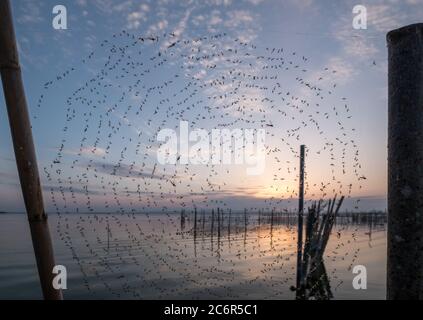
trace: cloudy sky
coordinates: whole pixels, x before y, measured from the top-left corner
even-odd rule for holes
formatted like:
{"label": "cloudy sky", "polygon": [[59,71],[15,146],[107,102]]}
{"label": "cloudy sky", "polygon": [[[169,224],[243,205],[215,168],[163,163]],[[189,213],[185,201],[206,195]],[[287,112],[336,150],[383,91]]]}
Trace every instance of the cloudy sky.
{"label": "cloudy sky", "polygon": [[[52,26],[54,1],[12,0],[16,32],[28,103],[34,128],[34,135],[47,208],[53,212],[52,193],[58,198],[65,180],[74,182],[71,190],[66,184],[67,208],[85,206],[89,209],[104,210],[106,198],[101,197],[105,187],[121,201],[124,208],[178,206],[177,195],[204,203],[205,196],[216,201],[223,201],[229,206],[261,207],[267,200],[295,198],[297,179],[296,153],[288,149],[305,143],[311,151],[307,154],[308,198],[320,198],[319,183],[338,179],[336,187],[352,198],[346,208],[354,208],[353,200],[361,199],[360,209],[384,209],[386,204],[387,89],[386,32],[401,26],[423,21],[423,0],[358,1],[278,0],[139,1],[91,0],[61,1],[67,10],[68,30],[55,30]],[[244,95],[259,103],[242,107],[252,109],[253,119],[273,119],[272,128],[285,126],[286,145],[271,134],[267,140],[268,148],[280,148],[280,156],[267,161],[266,172],[258,177],[246,177],[244,167],[219,168],[210,173],[210,167],[193,168],[188,174],[183,168],[171,169],[158,165],[156,175],[142,168],[155,168],[154,146],[148,143],[160,125],[167,114],[151,118],[155,126],[124,113],[128,104],[142,104],[143,90],[119,104],[113,115],[123,122],[124,143],[115,139],[113,143],[130,148],[111,148],[107,153],[106,130],[96,133],[93,127],[100,119],[106,120],[106,105],[119,98],[123,88],[130,86],[128,80],[115,76],[108,79],[110,86],[103,111],[87,116],[84,109],[76,109],[75,123],[69,129],[65,145],[62,137],[69,106],[66,102],[69,96],[100,71],[109,54],[102,49],[112,45],[124,46],[126,34],[145,37],[160,35],[160,42],[145,48],[145,55],[151,57],[162,51],[170,56],[165,67],[147,77],[149,82],[158,83],[181,68],[186,79],[179,79],[174,88],[180,89],[187,85],[189,76],[195,76],[199,83],[213,80],[217,71],[210,71],[210,66],[189,64],[182,58],[193,46],[176,45],[174,59],[169,45],[175,42],[222,34],[226,36],[203,45],[208,54],[220,46],[225,50],[240,42],[253,49],[255,57],[274,48],[284,48],[284,61],[304,70],[304,80],[337,93],[320,102],[322,121],[325,110],[346,106],[349,113],[340,115],[352,130],[347,139],[355,141],[344,148],[338,147],[324,156],[317,152],[328,142],[336,141],[340,128],[333,122],[325,125],[326,130],[322,137],[304,128],[300,130],[301,136],[292,134],[304,119],[298,114],[279,122],[265,99],[266,95],[257,88],[244,89]],[[23,211],[4,99],[0,101],[0,211]],[[316,103],[316,96],[311,96],[295,82],[298,78],[292,69],[278,74],[279,82],[287,86],[283,93]],[[360,4],[367,8],[367,29],[356,30],[352,27],[353,7]],[[261,70],[260,76],[273,74],[260,63],[238,64],[238,70]],[[335,158],[337,169],[341,170],[342,161],[347,162],[347,172],[332,179],[330,163]],[[142,155],[149,153],[148,159],[137,158],[136,138],[142,130],[147,140],[141,143]],[[170,92],[150,99],[151,115],[161,99],[172,97]],[[222,122],[205,119],[200,126],[210,129]],[[215,117],[221,113],[224,101],[213,104]],[[229,68],[221,58],[218,73],[227,72]],[[83,141],[84,122],[93,124],[87,132],[87,139]],[[240,116],[233,110],[225,116],[232,121]],[[205,88],[201,94],[204,99],[216,93]],[[176,119],[166,122],[170,128],[179,128]],[[55,82],[67,70],[71,70],[69,78]],[[231,88],[219,86],[220,94],[230,92]],[[85,101],[91,97],[88,91],[77,101]],[[344,190],[354,179],[354,186],[349,193]],[[159,205],[151,193],[161,194]],[[142,63],[142,58],[131,58],[134,63]],[[193,122],[196,118],[187,116],[185,120]],[[357,150],[360,158],[358,162],[354,160]],[[91,204],[87,205],[88,187]],[[94,143],[99,136],[104,142]],[[341,162],[342,153],[348,153]],[[210,183],[210,174],[216,179]],[[357,181],[356,176],[367,178]],[[118,186],[112,184],[119,178]],[[135,172],[137,179],[131,179]]]}

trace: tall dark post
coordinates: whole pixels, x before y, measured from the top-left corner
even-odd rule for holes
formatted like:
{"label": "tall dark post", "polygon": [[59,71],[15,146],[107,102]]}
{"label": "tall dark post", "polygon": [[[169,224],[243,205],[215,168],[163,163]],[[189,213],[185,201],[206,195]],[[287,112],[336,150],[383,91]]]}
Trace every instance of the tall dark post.
{"label": "tall dark post", "polygon": [[221,225],[219,224],[221,224],[220,219],[220,210],[221,209],[217,208],[217,214],[218,230],[218,242],[220,242],[220,229]]}
{"label": "tall dark post", "polygon": [[261,210],[258,210],[258,224],[260,227],[261,221]]}
{"label": "tall dark post", "polygon": [[211,216],[211,232],[210,230],[211,236],[211,249],[213,252],[213,241],[214,225],[214,209],[212,209]]}
{"label": "tall dark post", "polygon": [[29,222],[36,261],[44,298],[55,300],[62,299],[61,290],[56,290],[52,285],[54,276],[52,272],[55,265],[53,249],[46,214],[44,208],[38,168],[24,89],[22,80],[21,71],[16,43],[10,4],[8,0],[1,0],[0,5],[0,65],[1,75],[13,142],[16,161],[25,205]]}
{"label": "tall dark post", "polygon": [[299,187],[298,200],[299,198],[298,213],[298,229],[297,252],[297,275],[296,279],[297,299],[300,292],[302,277],[302,249],[303,227],[303,222],[304,200],[304,167],[305,149],[305,145],[300,145],[300,156]]}
{"label": "tall dark post", "polygon": [[205,212],[206,211],[202,210],[202,236],[204,240],[205,225]]}
{"label": "tall dark post", "polygon": [[198,209],[194,208],[194,241],[196,241],[197,231],[197,210]]}
{"label": "tall dark post", "polygon": [[230,232],[231,228],[230,230],[231,226],[231,209],[229,209],[228,220],[228,240],[230,245]]}
{"label": "tall dark post", "polygon": [[197,209],[195,206],[194,211],[194,234],[193,238],[194,250],[194,256],[197,257],[197,249],[196,245],[197,231]]}
{"label": "tall dark post", "polygon": [[247,209],[244,209],[244,230],[246,234],[247,226]]}
{"label": "tall dark post", "polygon": [[109,222],[107,219],[107,252],[109,255],[110,243],[110,231]]}
{"label": "tall dark post", "polygon": [[[185,212],[182,208],[180,215],[180,219],[181,231],[184,231],[185,227]],[[183,233],[182,234],[183,236]]]}
{"label": "tall dark post", "polygon": [[388,95],[389,100],[388,107],[389,111],[388,118],[388,247],[387,274],[387,299],[423,299],[423,23],[410,25],[387,33],[388,53]]}

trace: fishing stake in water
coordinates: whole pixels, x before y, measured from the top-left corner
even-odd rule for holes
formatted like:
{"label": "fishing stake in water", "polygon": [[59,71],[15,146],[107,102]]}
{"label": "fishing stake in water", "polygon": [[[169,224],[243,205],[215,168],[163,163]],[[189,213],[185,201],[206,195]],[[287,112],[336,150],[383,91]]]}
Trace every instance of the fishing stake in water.
{"label": "fishing stake in water", "polygon": [[10,5],[9,0],[1,0],[0,5],[0,69],[10,126],[18,172],[31,232],[33,245],[44,299],[58,300],[62,299],[61,290],[54,289],[52,283],[54,276],[52,272],[55,265],[53,250],[46,214],[44,208],[41,188],[33,139],[21,73]]}

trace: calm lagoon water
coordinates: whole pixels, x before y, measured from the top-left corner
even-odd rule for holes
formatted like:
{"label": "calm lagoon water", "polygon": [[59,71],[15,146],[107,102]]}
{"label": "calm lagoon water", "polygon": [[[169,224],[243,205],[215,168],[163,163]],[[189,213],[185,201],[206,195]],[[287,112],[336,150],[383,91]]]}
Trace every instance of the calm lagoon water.
{"label": "calm lagoon water", "polygon": [[[107,214],[59,215],[50,214],[49,219],[57,263],[66,266],[68,274],[68,289],[63,292],[66,299],[267,299],[294,299],[294,294],[289,288],[295,284],[296,246],[296,221],[280,221],[272,226],[262,219],[259,225],[257,216],[250,216],[246,225],[243,215],[232,215],[230,223],[227,216],[223,217],[220,229],[216,220],[212,223],[209,215],[197,217],[196,230],[192,215],[181,221],[180,215],[152,214]],[[338,221],[333,230],[325,255],[324,261],[334,299],[384,299],[386,278],[386,223],[367,223],[355,224],[350,221]],[[0,219],[0,299],[40,299],[41,295],[26,214],[1,214]],[[367,290],[355,290],[352,285],[353,275],[351,266],[361,264],[367,268]]]}

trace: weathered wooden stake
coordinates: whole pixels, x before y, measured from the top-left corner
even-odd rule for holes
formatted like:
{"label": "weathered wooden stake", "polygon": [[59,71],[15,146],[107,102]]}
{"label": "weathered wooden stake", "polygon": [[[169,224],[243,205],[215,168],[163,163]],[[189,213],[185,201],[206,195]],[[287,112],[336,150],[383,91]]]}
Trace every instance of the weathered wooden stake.
{"label": "weathered wooden stake", "polygon": [[181,231],[184,231],[185,227],[185,212],[182,208],[180,215],[180,221],[181,227]]}
{"label": "weathered wooden stake", "polygon": [[197,210],[198,209],[194,208],[194,241],[196,241],[197,231]]}
{"label": "weathered wooden stake", "polygon": [[211,237],[213,240],[214,226],[214,209],[212,209],[211,218]]}
{"label": "weathered wooden stake", "polygon": [[247,209],[244,209],[244,227],[246,233],[247,227]]}
{"label": "weathered wooden stake", "polygon": [[220,242],[220,229],[221,225],[220,218],[220,210],[221,209],[217,208],[217,215],[218,231],[218,239]]}
{"label": "weathered wooden stake", "polygon": [[228,216],[228,242],[230,248],[231,245],[231,209],[229,209]]}
{"label": "weathered wooden stake", "polygon": [[194,211],[194,235],[193,239],[194,245],[194,256],[197,257],[197,250],[196,246],[197,240],[196,242],[197,234],[197,209],[195,206]]}
{"label": "weathered wooden stake", "polygon": [[109,222],[107,219],[107,252],[109,255],[110,243],[110,231]]}
{"label": "weathered wooden stake", "polygon": [[388,114],[388,247],[387,274],[387,299],[423,299],[423,23],[410,25],[387,33],[388,53],[388,89],[389,93]]}
{"label": "weathered wooden stake", "polygon": [[204,240],[205,221],[205,212],[203,208],[202,213],[202,234]]}
{"label": "weathered wooden stake", "polygon": [[305,149],[305,145],[300,145],[300,155],[299,188],[299,192],[298,196],[299,200],[298,217],[298,229],[297,252],[297,276],[296,278],[297,298],[301,291],[302,275],[302,249],[303,227],[303,222],[304,200],[304,167]]}
{"label": "weathered wooden stake", "polygon": [[4,94],[7,108],[20,182],[31,231],[32,239],[44,299],[62,299],[62,292],[53,288],[52,283],[54,276],[52,272],[55,264],[52,244],[49,231],[46,212],[45,213],[33,139],[21,73],[10,5],[9,0],[1,0],[0,5],[0,68]]}
{"label": "weathered wooden stake", "polygon": [[258,224],[260,227],[261,221],[261,210],[259,210],[258,213]]}

